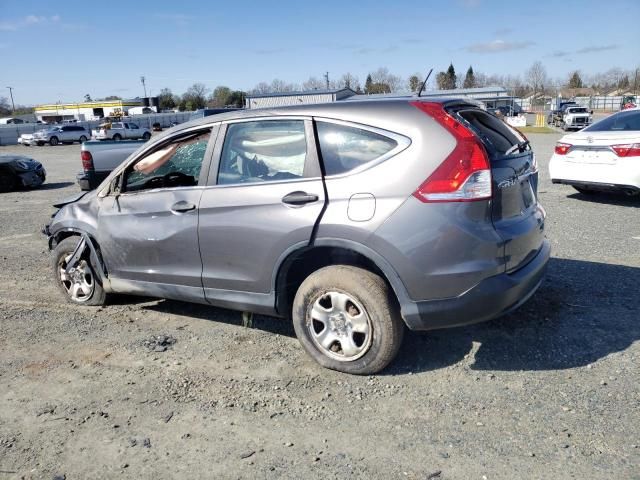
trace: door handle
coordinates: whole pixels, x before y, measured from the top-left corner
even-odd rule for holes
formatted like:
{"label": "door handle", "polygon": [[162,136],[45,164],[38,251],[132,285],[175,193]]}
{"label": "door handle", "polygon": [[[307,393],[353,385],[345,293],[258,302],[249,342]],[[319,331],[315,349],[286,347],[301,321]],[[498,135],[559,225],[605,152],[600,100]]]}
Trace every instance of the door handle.
{"label": "door handle", "polygon": [[318,201],[319,198],[318,195],[313,194],[309,194],[305,192],[301,191],[296,191],[290,193],[286,195],[282,198],[283,203],[291,205],[302,205]]}
{"label": "door handle", "polygon": [[195,209],[196,205],[186,201],[179,201],[172,205],[171,210],[171,211],[179,213],[182,213],[190,211]]}

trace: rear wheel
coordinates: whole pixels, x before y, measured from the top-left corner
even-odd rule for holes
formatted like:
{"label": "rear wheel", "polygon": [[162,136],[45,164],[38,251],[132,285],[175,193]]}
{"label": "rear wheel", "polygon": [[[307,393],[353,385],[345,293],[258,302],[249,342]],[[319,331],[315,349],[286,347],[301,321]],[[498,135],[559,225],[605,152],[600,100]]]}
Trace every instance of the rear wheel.
{"label": "rear wheel", "polygon": [[17,180],[14,174],[8,171],[0,171],[0,192],[7,192],[11,191],[15,188],[17,184]]}
{"label": "rear wheel", "polygon": [[79,138],[79,143],[81,144],[87,141],[87,137],[83,135]]}
{"label": "rear wheel", "polygon": [[103,288],[96,280],[96,276],[89,262],[89,258],[81,258],[77,265],[68,272],[66,271],[67,263],[70,259],[80,239],[77,235],[65,239],[58,244],[54,250],[52,264],[55,283],[70,303],[92,306],[103,305],[106,299],[106,294]]}
{"label": "rear wheel", "polygon": [[373,374],[385,368],[395,357],[400,347],[404,332],[404,327],[395,298],[383,278],[366,270],[350,266],[338,265],[323,268],[313,273],[303,281],[296,294],[293,305],[293,322],[297,337],[308,354],[324,367],[352,374]]}
{"label": "rear wheel", "polygon": [[113,140],[116,141],[120,141],[122,138],[120,134],[116,134],[113,136]]}
{"label": "rear wheel", "polygon": [[143,139],[143,140],[147,141],[151,138],[151,134],[149,132],[145,132],[142,137]]}
{"label": "rear wheel", "polygon": [[55,146],[58,145],[59,141],[60,140],[56,137],[54,136],[50,138],[49,143],[51,146]]}

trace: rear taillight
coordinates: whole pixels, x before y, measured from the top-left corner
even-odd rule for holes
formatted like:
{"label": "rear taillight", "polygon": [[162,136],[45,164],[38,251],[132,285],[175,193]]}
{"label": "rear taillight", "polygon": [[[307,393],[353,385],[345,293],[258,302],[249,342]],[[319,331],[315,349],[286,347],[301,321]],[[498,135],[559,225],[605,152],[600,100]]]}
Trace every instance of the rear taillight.
{"label": "rear taillight", "polygon": [[572,146],[571,144],[561,143],[563,142],[558,142],[555,147],[555,153],[559,155],[566,155],[569,150]]}
{"label": "rear taillight", "polygon": [[630,144],[614,145],[610,148],[612,148],[618,157],[631,157],[640,156],[640,143],[636,143],[634,144]]}
{"label": "rear taillight", "polygon": [[436,169],[418,188],[413,194],[418,199],[423,202],[477,201],[491,198],[492,192],[492,180],[488,156],[482,144],[476,135],[446,112],[441,104],[415,101],[411,104],[429,115],[448,131],[456,140],[456,146],[448,156]]}
{"label": "rear taillight", "polygon": [[92,156],[90,152],[88,151],[81,151],[81,158],[82,162],[83,170],[88,171],[93,170],[94,168]]}

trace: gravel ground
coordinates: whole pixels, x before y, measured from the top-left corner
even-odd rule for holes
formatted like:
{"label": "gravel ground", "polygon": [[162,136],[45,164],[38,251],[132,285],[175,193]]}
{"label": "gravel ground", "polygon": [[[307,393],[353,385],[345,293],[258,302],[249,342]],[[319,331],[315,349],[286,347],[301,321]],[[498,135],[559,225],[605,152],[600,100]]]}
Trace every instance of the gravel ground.
{"label": "gravel ground", "polygon": [[29,154],[44,164],[49,176],[43,189],[0,194],[0,479],[9,478],[378,478],[389,479],[640,478],[639,308],[640,262],[640,201],[608,196],[588,197],[549,182],[546,165],[559,134],[530,135],[541,168],[540,197],[548,213],[548,234],[554,249],[545,283],[528,303],[507,317],[471,327],[407,335],[399,359],[380,376],[352,377],[321,369],[303,353],[286,321],[258,316],[252,329],[242,327],[239,312],[169,301],[120,296],[105,308],[82,308],[64,304],[52,281],[45,239],[38,233],[53,211],[51,203],[78,190],[73,179],[80,165],[78,145],[40,148],[0,147],[0,153],[17,152]]}

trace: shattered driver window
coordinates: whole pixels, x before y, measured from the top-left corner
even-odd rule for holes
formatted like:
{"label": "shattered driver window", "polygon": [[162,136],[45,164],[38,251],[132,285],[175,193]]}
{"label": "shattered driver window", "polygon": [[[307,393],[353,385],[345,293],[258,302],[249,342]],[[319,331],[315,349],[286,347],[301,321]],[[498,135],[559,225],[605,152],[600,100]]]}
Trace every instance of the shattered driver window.
{"label": "shattered driver window", "polygon": [[144,157],[133,166],[133,170],[128,172],[125,184],[125,191],[135,191],[159,188],[167,188],[197,186],[202,165],[210,135],[208,131],[172,143]]}

